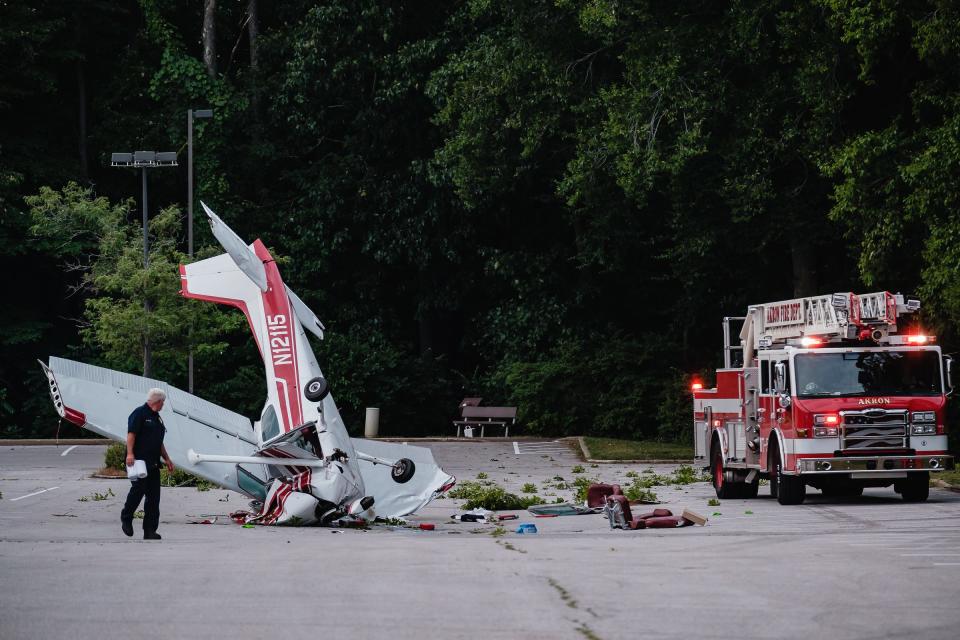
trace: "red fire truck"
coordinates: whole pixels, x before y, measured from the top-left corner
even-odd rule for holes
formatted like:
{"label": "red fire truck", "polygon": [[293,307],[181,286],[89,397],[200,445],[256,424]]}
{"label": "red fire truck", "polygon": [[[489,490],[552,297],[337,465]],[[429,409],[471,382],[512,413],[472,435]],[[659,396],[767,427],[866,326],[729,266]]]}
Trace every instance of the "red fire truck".
{"label": "red fire truck", "polygon": [[[905,501],[925,501],[929,492],[929,473],[952,468],[955,460],[949,455],[945,425],[947,396],[952,393],[951,358],[943,355],[932,337],[911,329],[898,332],[898,323],[920,308],[920,301],[885,292],[865,294],[839,293],[749,306],[746,316],[724,318],[724,368],[716,371],[716,387],[709,389],[693,382],[695,459],[709,469],[719,498],[756,498],[761,477],[769,480],[770,492],[782,504],[801,504],[805,499],[807,485],[833,496],[859,496],[865,487],[893,486]],[[742,322],[739,345],[731,344],[731,326]]]}

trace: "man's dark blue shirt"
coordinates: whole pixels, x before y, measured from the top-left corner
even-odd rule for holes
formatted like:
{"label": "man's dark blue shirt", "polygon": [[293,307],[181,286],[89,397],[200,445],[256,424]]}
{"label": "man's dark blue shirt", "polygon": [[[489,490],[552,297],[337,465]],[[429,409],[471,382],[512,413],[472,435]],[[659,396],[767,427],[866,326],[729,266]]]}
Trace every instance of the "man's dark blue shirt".
{"label": "man's dark blue shirt", "polygon": [[161,448],[166,430],[158,412],[152,410],[148,405],[144,404],[133,411],[128,418],[128,432],[136,435],[133,452],[135,459],[144,460],[149,467],[159,465],[161,458]]}

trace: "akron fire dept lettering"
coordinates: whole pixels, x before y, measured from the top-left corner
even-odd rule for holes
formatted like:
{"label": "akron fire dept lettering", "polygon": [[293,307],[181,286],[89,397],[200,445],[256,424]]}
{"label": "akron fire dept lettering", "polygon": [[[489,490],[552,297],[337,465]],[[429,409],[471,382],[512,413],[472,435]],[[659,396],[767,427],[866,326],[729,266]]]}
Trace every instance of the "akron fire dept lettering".
{"label": "akron fire dept lettering", "polygon": [[869,398],[865,398],[859,399],[858,403],[859,405],[890,404],[891,400],[890,398],[880,397],[871,397]]}
{"label": "akron fire dept lettering", "polygon": [[281,314],[266,317],[270,348],[273,362],[273,365],[292,364],[292,350],[291,339],[287,324],[287,319],[285,315]]}
{"label": "akron fire dept lettering", "polygon": [[791,322],[798,322],[801,318],[801,302],[789,302],[778,305],[772,305],[767,308],[766,321],[769,324]]}

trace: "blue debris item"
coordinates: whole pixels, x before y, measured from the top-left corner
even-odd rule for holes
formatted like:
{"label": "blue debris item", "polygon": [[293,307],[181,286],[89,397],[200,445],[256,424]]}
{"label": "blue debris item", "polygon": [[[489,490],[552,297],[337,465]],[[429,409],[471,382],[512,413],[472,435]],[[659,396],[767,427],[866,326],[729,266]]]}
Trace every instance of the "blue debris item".
{"label": "blue debris item", "polygon": [[538,532],[535,524],[531,523],[523,523],[517,528],[516,533],[521,534],[535,534]]}

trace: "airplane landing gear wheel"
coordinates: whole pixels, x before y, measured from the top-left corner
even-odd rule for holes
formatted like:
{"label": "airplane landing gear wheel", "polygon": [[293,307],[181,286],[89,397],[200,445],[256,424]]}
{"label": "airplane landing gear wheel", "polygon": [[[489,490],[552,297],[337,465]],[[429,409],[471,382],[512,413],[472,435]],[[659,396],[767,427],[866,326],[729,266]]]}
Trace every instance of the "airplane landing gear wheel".
{"label": "airplane landing gear wheel", "polygon": [[329,393],[329,387],[327,381],[321,377],[317,377],[310,380],[304,387],[304,394],[307,400],[314,402],[321,402]]}
{"label": "airplane landing gear wheel", "polygon": [[394,481],[400,484],[408,482],[413,476],[415,472],[415,465],[413,461],[407,458],[402,458],[394,465],[391,472],[391,476]]}

